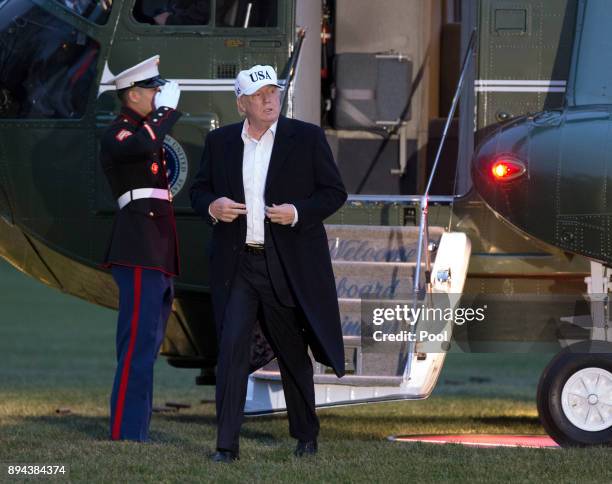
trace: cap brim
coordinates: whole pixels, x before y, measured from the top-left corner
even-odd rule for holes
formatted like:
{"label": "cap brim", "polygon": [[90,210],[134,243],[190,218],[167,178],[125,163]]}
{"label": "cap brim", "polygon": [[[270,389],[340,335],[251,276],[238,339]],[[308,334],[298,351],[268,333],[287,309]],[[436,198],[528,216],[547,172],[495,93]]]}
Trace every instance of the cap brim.
{"label": "cap brim", "polygon": [[241,95],[251,95],[253,94],[263,87],[268,86],[274,86],[282,90],[283,88],[280,84],[272,82],[267,82],[263,82],[254,84],[247,89],[244,90]]}
{"label": "cap brim", "polygon": [[146,88],[154,88],[159,87],[164,85],[168,82],[166,79],[159,77],[161,76],[158,76],[151,78],[140,81],[135,82],[134,85],[139,87]]}

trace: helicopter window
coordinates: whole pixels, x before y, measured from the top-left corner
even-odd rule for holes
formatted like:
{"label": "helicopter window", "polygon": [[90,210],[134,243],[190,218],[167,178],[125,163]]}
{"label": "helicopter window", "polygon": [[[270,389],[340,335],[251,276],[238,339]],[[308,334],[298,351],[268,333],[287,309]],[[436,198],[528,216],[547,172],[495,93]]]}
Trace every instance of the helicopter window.
{"label": "helicopter window", "polygon": [[141,23],[147,23],[153,25],[170,25],[174,26],[183,25],[207,25],[210,21],[210,0],[137,0],[133,13],[135,19]]}
{"label": "helicopter window", "polygon": [[56,0],[57,2],[83,17],[98,24],[105,24],[110,14],[112,4],[112,0]]}
{"label": "helicopter window", "polygon": [[217,0],[216,9],[216,25],[220,27],[236,27],[240,28],[259,27],[272,27],[277,26],[277,0]]}
{"label": "helicopter window", "polygon": [[10,0],[0,6],[0,118],[79,118],[84,115],[91,87],[95,79],[99,47],[97,43],[75,28],[26,0]]}

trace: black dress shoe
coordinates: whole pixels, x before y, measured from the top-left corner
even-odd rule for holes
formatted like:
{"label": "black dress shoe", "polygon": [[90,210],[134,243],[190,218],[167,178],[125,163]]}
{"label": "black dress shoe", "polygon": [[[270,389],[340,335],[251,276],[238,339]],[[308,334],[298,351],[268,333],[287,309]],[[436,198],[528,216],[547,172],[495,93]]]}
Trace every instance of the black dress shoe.
{"label": "black dress shoe", "polygon": [[317,440],[313,440],[311,441],[298,441],[294,454],[297,457],[301,457],[316,454],[318,449]]}
{"label": "black dress shoe", "polygon": [[232,461],[239,460],[239,455],[235,452],[227,450],[218,450],[212,457],[212,462],[227,463],[231,463]]}

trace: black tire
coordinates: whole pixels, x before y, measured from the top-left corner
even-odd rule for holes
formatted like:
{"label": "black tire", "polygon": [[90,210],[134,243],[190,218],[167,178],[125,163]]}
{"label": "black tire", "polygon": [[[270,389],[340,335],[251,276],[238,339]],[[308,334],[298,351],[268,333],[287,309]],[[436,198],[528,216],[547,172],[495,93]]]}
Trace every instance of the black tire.
{"label": "black tire", "polygon": [[554,357],[542,373],[538,387],[537,396],[537,404],[540,420],[547,433],[560,445],[566,447],[577,446],[581,447],[592,446],[612,446],[612,426],[600,431],[592,431],[584,430],[574,425],[566,416],[562,406],[561,396],[565,384],[572,375],[582,369],[591,367],[600,368],[612,373],[612,353],[575,353],[576,349],[569,348]]}

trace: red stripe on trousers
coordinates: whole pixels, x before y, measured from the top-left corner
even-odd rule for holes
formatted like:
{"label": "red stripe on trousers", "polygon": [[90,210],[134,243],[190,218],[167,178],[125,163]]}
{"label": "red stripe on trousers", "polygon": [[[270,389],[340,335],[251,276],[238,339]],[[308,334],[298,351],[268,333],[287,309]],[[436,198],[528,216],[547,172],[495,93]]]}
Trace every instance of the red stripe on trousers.
{"label": "red stripe on trousers", "polygon": [[120,439],[120,433],[126,393],[129,376],[130,365],[136,341],[138,326],[140,307],[142,276],[142,268],[136,267],[134,270],[134,304],[131,322],[131,328],[129,346],[122,371],[118,396],[116,404],[115,417],[112,430],[112,440],[116,440]]}

